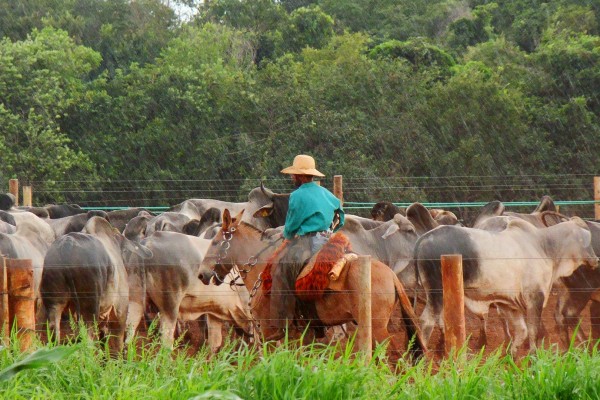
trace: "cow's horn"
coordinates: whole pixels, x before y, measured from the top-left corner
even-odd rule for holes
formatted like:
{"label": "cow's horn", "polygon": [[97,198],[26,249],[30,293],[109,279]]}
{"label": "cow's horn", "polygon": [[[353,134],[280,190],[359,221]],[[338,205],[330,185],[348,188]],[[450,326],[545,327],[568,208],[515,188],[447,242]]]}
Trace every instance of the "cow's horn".
{"label": "cow's horn", "polygon": [[271,199],[274,197],[275,197],[275,193],[272,191],[268,189],[264,186],[264,182],[262,181],[261,181],[261,190],[265,195]]}

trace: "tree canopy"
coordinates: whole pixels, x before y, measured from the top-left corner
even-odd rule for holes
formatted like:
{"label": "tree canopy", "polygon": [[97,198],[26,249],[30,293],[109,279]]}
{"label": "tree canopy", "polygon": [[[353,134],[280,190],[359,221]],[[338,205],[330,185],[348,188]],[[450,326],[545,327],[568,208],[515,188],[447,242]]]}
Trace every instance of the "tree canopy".
{"label": "tree canopy", "polygon": [[[0,4],[0,153],[2,157],[1,182],[16,177],[42,185],[39,202],[74,200],[116,205],[173,204],[190,197],[241,198],[263,178],[275,178],[297,153],[311,153],[328,176],[339,174],[371,181],[369,185],[358,184],[347,193],[355,200],[490,200],[492,196],[506,201],[542,195],[537,189],[515,191],[508,185],[498,185],[486,190],[463,192],[454,186],[442,191],[432,185],[411,186],[408,177],[470,176],[467,184],[485,186],[489,176],[588,175],[600,171],[600,7],[596,1],[466,0],[248,0],[174,1],[169,4],[195,6],[197,12],[189,19],[177,19],[177,12],[159,0],[7,1]],[[547,189],[557,196],[574,197],[567,185]],[[386,191],[386,178],[399,181]]]}

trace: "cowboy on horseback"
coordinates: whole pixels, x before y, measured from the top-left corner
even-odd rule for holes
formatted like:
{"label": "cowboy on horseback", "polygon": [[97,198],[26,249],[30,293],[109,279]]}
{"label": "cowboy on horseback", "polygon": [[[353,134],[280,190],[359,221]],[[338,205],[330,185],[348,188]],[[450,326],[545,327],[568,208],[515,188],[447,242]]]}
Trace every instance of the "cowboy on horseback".
{"label": "cowboy on horseback", "polygon": [[315,160],[309,155],[298,155],[294,158],[293,165],[282,170],[282,173],[291,175],[292,180],[297,189],[290,195],[283,236],[288,240],[287,247],[277,262],[277,266],[272,273],[272,282],[270,312],[271,327],[272,332],[266,336],[264,340],[279,340],[285,336],[286,329],[294,317],[296,306],[296,300],[294,292],[294,285],[297,277],[307,260],[321,249],[328,240],[332,232],[337,231],[344,223],[344,212],[341,205],[341,201],[328,190],[313,181],[314,177],[325,177],[316,169]]}

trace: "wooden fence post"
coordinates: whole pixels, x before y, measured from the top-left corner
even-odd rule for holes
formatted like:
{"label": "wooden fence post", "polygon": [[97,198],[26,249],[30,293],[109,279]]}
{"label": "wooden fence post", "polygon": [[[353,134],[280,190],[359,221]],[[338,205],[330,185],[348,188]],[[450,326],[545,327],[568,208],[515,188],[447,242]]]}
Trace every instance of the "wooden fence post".
{"label": "wooden fence post", "polygon": [[335,175],[333,178],[333,194],[340,200],[342,205],[344,200],[343,197],[343,176],[341,175]]}
{"label": "wooden fence post", "polygon": [[10,334],[9,325],[9,313],[8,292],[7,269],[6,260],[4,257],[0,257],[0,291],[1,295],[0,298],[1,302],[0,313],[0,325],[2,340],[3,343],[6,347],[9,343],[9,332]]}
{"label": "wooden fence post", "polygon": [[9,182],[9,193],[13,194],[15,198],[15,202],[14,206],[17,207],[19,204],[19,184],[18,179],[10,179]]}
{"label": "wooden fence post", "polygon": [[594,199],[596,202],[594,205],[594,211],[595,209],[594,215],[596,220],[600,220],[600,203],[598,203],[600,200],[600,176],[596,176],[595,178],[594,176]]}
{"label": "wooden fence post", "polygon": [[12,329],[12,324],[16,323],[21,350],[25,351],[30,348],[35,332],[35,304],[32,260],[28,259],[7,259],[8,292],[9,304],[9,318],[11,322],[11,331]]}
{"label": "wooden fence post", "polygon": [[32,207],[32,187],[28,185],[29,186],[23,186],[23,206],[30,207]]}
{"label": "wooden fence post", "polygon": [[360,280],[359,283],[359,303],[357,340],[358,348],[365,356],[367,364],[372,359],[372,308],[371,285],[371,256],[361,254],[358,258],[358,264]]}
{"label": "wooden fence post", "polygon": [[443,294],[443,306],[445,349],[445,355],[448,356],[454,350],[460,349],[464,344],[466,340],[466,331],[464,305],[464,286],[463,279],[462,254],[454,254],[450,255],[441,255]]}

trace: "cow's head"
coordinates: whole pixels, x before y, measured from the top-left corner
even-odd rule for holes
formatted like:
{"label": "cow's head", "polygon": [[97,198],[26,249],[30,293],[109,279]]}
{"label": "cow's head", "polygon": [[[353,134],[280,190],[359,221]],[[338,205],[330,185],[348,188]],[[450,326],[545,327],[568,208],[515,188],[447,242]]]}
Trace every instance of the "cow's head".
{"label": "cow's head", "polygon": [[10,210],[15,204],[16,199],[14,195],[10,193],[6,193],[4,194],[0,194],[0,210]]}
{"label": "cow's head", "polygon": [[220,210],[214,207],[212,207],[205,211],[200,220],[194,219],[191,220],[183,226],[182,232],[189,235],[194,236],[199,236],[216,223],[221,223],[221,214]]}
{"label": "cow's head", "polygon": [[430,209],[429,212],[433,219],[440,225],[455,225],[459,224],[458,218],[453,212],[445,210],[439,209]]}
{"label": "cow's head", "polygon": [[400,214],[396,214],[393,219],[382,225],[381,229],[385,230],[381,238],[388,258],[387,262],[392,270],[397,274],[401,273],[409,264],[412,259],[414,248],[419,236],[413,224],[405,217]]}
{"label": "cow's head", "polygon": [[261,187],[253,190],[249,195],[249,207],[257,210],[253,212],[253,217],[259,222],[253,225],[262,230],[273,228],[284,225],[289,205],[289,194],[278,194],[266,188],[261,181]]}
{"label": "cow's head", "polygon": [[593,248],[592,239],[592,235],[586,222],[578,217],[572,217],[571,220],[573,222],[580,228],[578,233],[580,237],[579,238],[579,242],[583,250],[581,256],[582,257],[581,264],[585,265],[591,268],[597,268],[599,263],[598,257]]}
{"label": "cow's head", "polygon": [[145,246],[141,244],[128,239],[115,228],[105,219],[101,217],[95,216],[88,220],[83,229],[82,232],[98,237],[102,236],[107,239],[112,241],[120,250],[121,256],[123,260],[130,260],[132,253],[143,259],[151,258],[153,254],[151,250]]}
{"label": "cow's head", "polygon": [[145,237],[148,221],[153,217],[146,213],[142,214],[141,212],[139,215],[131,219],[126,225],[122,234],[128,239],[139,243]]}
{"label": "cow's head", "polygon": [[236,251],[238,246],[236,246],[237,237],[235,234],[241,222],[243,216],[244,210],[234,217],[232,217],[229,210],[225,209],[223,212],[221,229],[213,239],[207,253],[204,258],[199,270],[198,277],[204,284],[210,284],[211,278],[215,277],[215,284],[220,285],[227,275],[236,264]]}
{"label": "cow's head", "polygon": [[393,219],[395,214],[407,215],[405,210],[394,205],[392,202],[383,201],[375,204],[371,211],[371,216],[373,220],[385,222]]}

